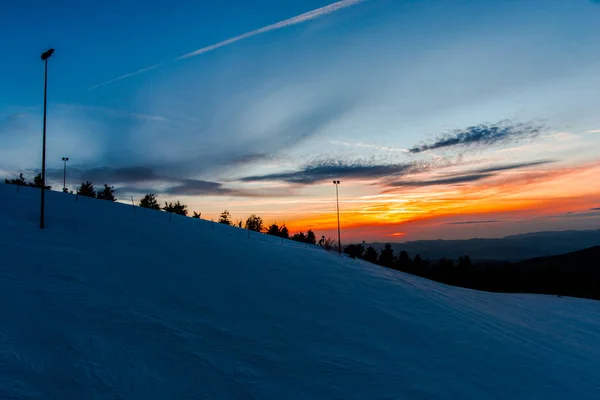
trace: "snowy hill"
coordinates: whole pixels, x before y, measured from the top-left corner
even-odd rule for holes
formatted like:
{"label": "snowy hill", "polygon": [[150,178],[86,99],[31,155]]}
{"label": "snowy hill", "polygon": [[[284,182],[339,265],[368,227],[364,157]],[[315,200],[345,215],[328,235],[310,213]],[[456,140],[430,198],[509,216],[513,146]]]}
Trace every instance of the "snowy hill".
{"label": "snowy hill", "polygon": [[600,395],[600,302],[550,296],[493,294],[450,287],[332,254],[318,248],[221,225],[167,214],[108,202],[49,191],[47,198],[47,230],[38,229],[39,190],[0,184],[0,399],[475,399],[597,399]]}

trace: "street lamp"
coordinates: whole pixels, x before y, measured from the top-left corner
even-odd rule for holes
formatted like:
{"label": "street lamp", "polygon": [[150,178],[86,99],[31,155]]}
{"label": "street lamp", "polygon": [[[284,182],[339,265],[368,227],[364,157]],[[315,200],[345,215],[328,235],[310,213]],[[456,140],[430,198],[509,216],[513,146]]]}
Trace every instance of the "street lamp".
{"label": "street lamp", "polygon": [[64,162],[64,170],[63,187],[63,192],[66,192],[66,164],[69,159],[68,157],[62,157],[62,161]]}
{"label": "street lamp", "polygon": [[47,82],[48,60],[54,52],[54,49],[51,48],[42,54],[41,58],[45,63],[44,95],[43,125],[43,142],[42,165],[42,177],[41,200],[40,224],[40,228],[44,229],[44,209],[45,191],[46,183],[45,179],[45,175],[46,141],[46,125],[47,103]]}
{"label": "street lamp", "polygon": [[336,188],[336,198],[337,212],[338,232],[338,248],[340,256],[342,252],[341,236],[340,231],[340,225],[339,204],[339,196],[338,187],[340,183],[339,179],[338,181],[334,180],[333,182]]}

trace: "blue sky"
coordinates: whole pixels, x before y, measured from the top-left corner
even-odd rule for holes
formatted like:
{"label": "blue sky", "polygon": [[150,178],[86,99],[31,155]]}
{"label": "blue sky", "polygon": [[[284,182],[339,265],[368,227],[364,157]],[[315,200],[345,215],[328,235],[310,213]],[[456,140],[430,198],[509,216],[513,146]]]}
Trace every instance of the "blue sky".
{"label": "blue sky", "polygon": [[[474,176],[469,169],[513,165],[543,173],[595,167],[600,140],[598,102],[600,83],[600,4],[589,0],[550,1],[366,0],[294,25],[252,36],[194,57],[177,61],[177,57],[331,4],[326,1],[227,1],[213,2],[130,2],[23,1],[0,4],[0,29],[4,62],[0,63],[0,136],[2,140],[0,170],[7,174],[39,168],[43,66],[38,55],[50,46],[57,49],[50,61],[48,153],[51,180],[61,181],[61,156],[71,157],[70,187],[88,178],[117,185],[123,196],[155,191],[163,200],[182,197],[194,208],[215,216],[225,203],[240,215],[261,211],[271,219],[293,220],[295,209],[319,219],[324,207],[330,209],[331,188],[323,186],[333,176],[348,182],[343,210],[353,216],[374,196],[417,196],[403,182],[390,184],[390,177],[421,181],[425,178],[449,190],[460,189],[502,176]],[[468,128],[480,125],[509,132],[501,140],[481,139]],[[408,149],[440,143],[452,135],[470,139],[469,143],[440,147],[417,154]],[[97,85],[160,63],[160,67],[92,89]],[[386,224],[403,224],[407,221],[388,211],[381,211]],[[584,190],[572,195],[590,202],[591,194]],[[301,184],[280,174],[303,176]],[[463,173],[462,178],[448,180],[447,175]]]}

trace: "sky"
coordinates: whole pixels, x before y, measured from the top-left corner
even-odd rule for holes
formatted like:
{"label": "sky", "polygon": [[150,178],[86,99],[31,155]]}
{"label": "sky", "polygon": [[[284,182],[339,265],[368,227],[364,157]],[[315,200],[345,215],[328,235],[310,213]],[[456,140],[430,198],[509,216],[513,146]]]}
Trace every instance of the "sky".
{"label": "sky", "polygon": [[138,201],[145,193],[154,192],[161,202],[180,200],[207,219],[216,219],[225,208],[239,221],[256,212],[267,223],[285,224],[292,232],[313,229],[320,235],[337,235],[335,180],[340,180],[339,199],[342,242],[496,237],[542,230],[595,229],[600,228],[600,71],[600,2],[589,0],[446,0],[242,1],[238,0],[161,2],[155,1],[53,1],[24,0],[0,3],[0,174],[12,176],[21,172],[30,177],[40,170],[44,66],[38,55],[50,47],[57,49],[48,62],[47,180],[57,189],[62,188],[63,157],[68,157],[67,186],[73,190],[83,181],[114,185],[119,201]]}

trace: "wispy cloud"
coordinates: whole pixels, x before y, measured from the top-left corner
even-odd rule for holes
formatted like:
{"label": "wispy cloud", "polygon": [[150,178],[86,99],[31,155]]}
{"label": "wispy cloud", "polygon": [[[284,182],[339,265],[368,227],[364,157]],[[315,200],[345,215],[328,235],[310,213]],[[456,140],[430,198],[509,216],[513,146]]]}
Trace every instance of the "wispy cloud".
{"label": "wispy cloud", "polygon": [[401,175],[412,173],[422,172],[431,168],[430,164],[416,162],[401,164],[382,165],[361,163],[359,162],[351,164],[339,161],[327,161],[307,166],[297,171],[245,177],[240,180],[244,182],[275,181],[283,181],[288,183],[303,184],[312,184],[332,179],[376,179]]}
{"label": "wispy cloud", "polygon": [[511,164],[499,165],[480,169],[475,172],[483,173],[496,172],[508,170],[518,169],[548,164],[550,163],[557,162],[554,160],[540,160],[536,161],[521,163]]}
{"label": "wispy cloud", "polygon": [[590,211],[600,211],[600,207],[596,208],[591,208]]}
{"label": "wispy cloud", "polygon": [[542,127],[522,123],[516,124],[509,121],[505,121],[492,125],[482,125],[472,126],[461,130],[457,130],[445,135],[440,136],[430,143],[426,143],[412,147],[409,151],[411,153],[419,153],[431,150],[441,149],[459,146],[474,146],[491,145],[518,139],[534,137],[541,133]]}
{"label": "wispy cloud", "polygon": [[444,224],[447,225],[465,225],[478,224],[482,224],[497,223],[501,221],[495,220],[474,220],[472,221],[463,221],[451,222]]}
{"label": "wispy cloud", "polygon": [[590,130],[586,132],[588,133],[600,133],[600,129],[596,130]]}
{"label": "wispy cloud", "polygon": [[[342,9],[362,3],[369,0],[343,0],[308,12],[261,28],[240,35],[193,51],[178,57],[176,61],[200,55],[254,36],[306,22],[335,12]],[[90,87],[90,90],[149,71],[164,65],[166,63],[161,63],[135,71],[96,85]]]}
{"label": "wispy cloud", "polygon": [[395,187],[421,187],[441,185],[447,185],[465,183],[477,181],[490,177],[495,175],[490,173],[491,174],[480,174],[462,175],[443,178],[430,180],[412,180],[389,182],[386,186]]}
{"label": "wispy cloud", "polygon": [[152,66],[141,69],[131,73],[126,74],[116,78],[110,80],[90,87],[89,90],[92,90],[124,79],[155,69],[165,64],[166,63],[159,63],[161,64],[156,64]]}
{"label": "wispy cloud", "polygon": [[169,121],[165,117],[157,115],[153,115],[138,113],[133,113],[128,111],[117,109],[102,107],[93,106],[80,104],[73,104],[55,103],[56,106],[61,107],[67,109],[76,109],[89,110],[89,111],[101,113],[117,117],[121,117],[144,120],[155,121],[160,122],[164,122]]}

